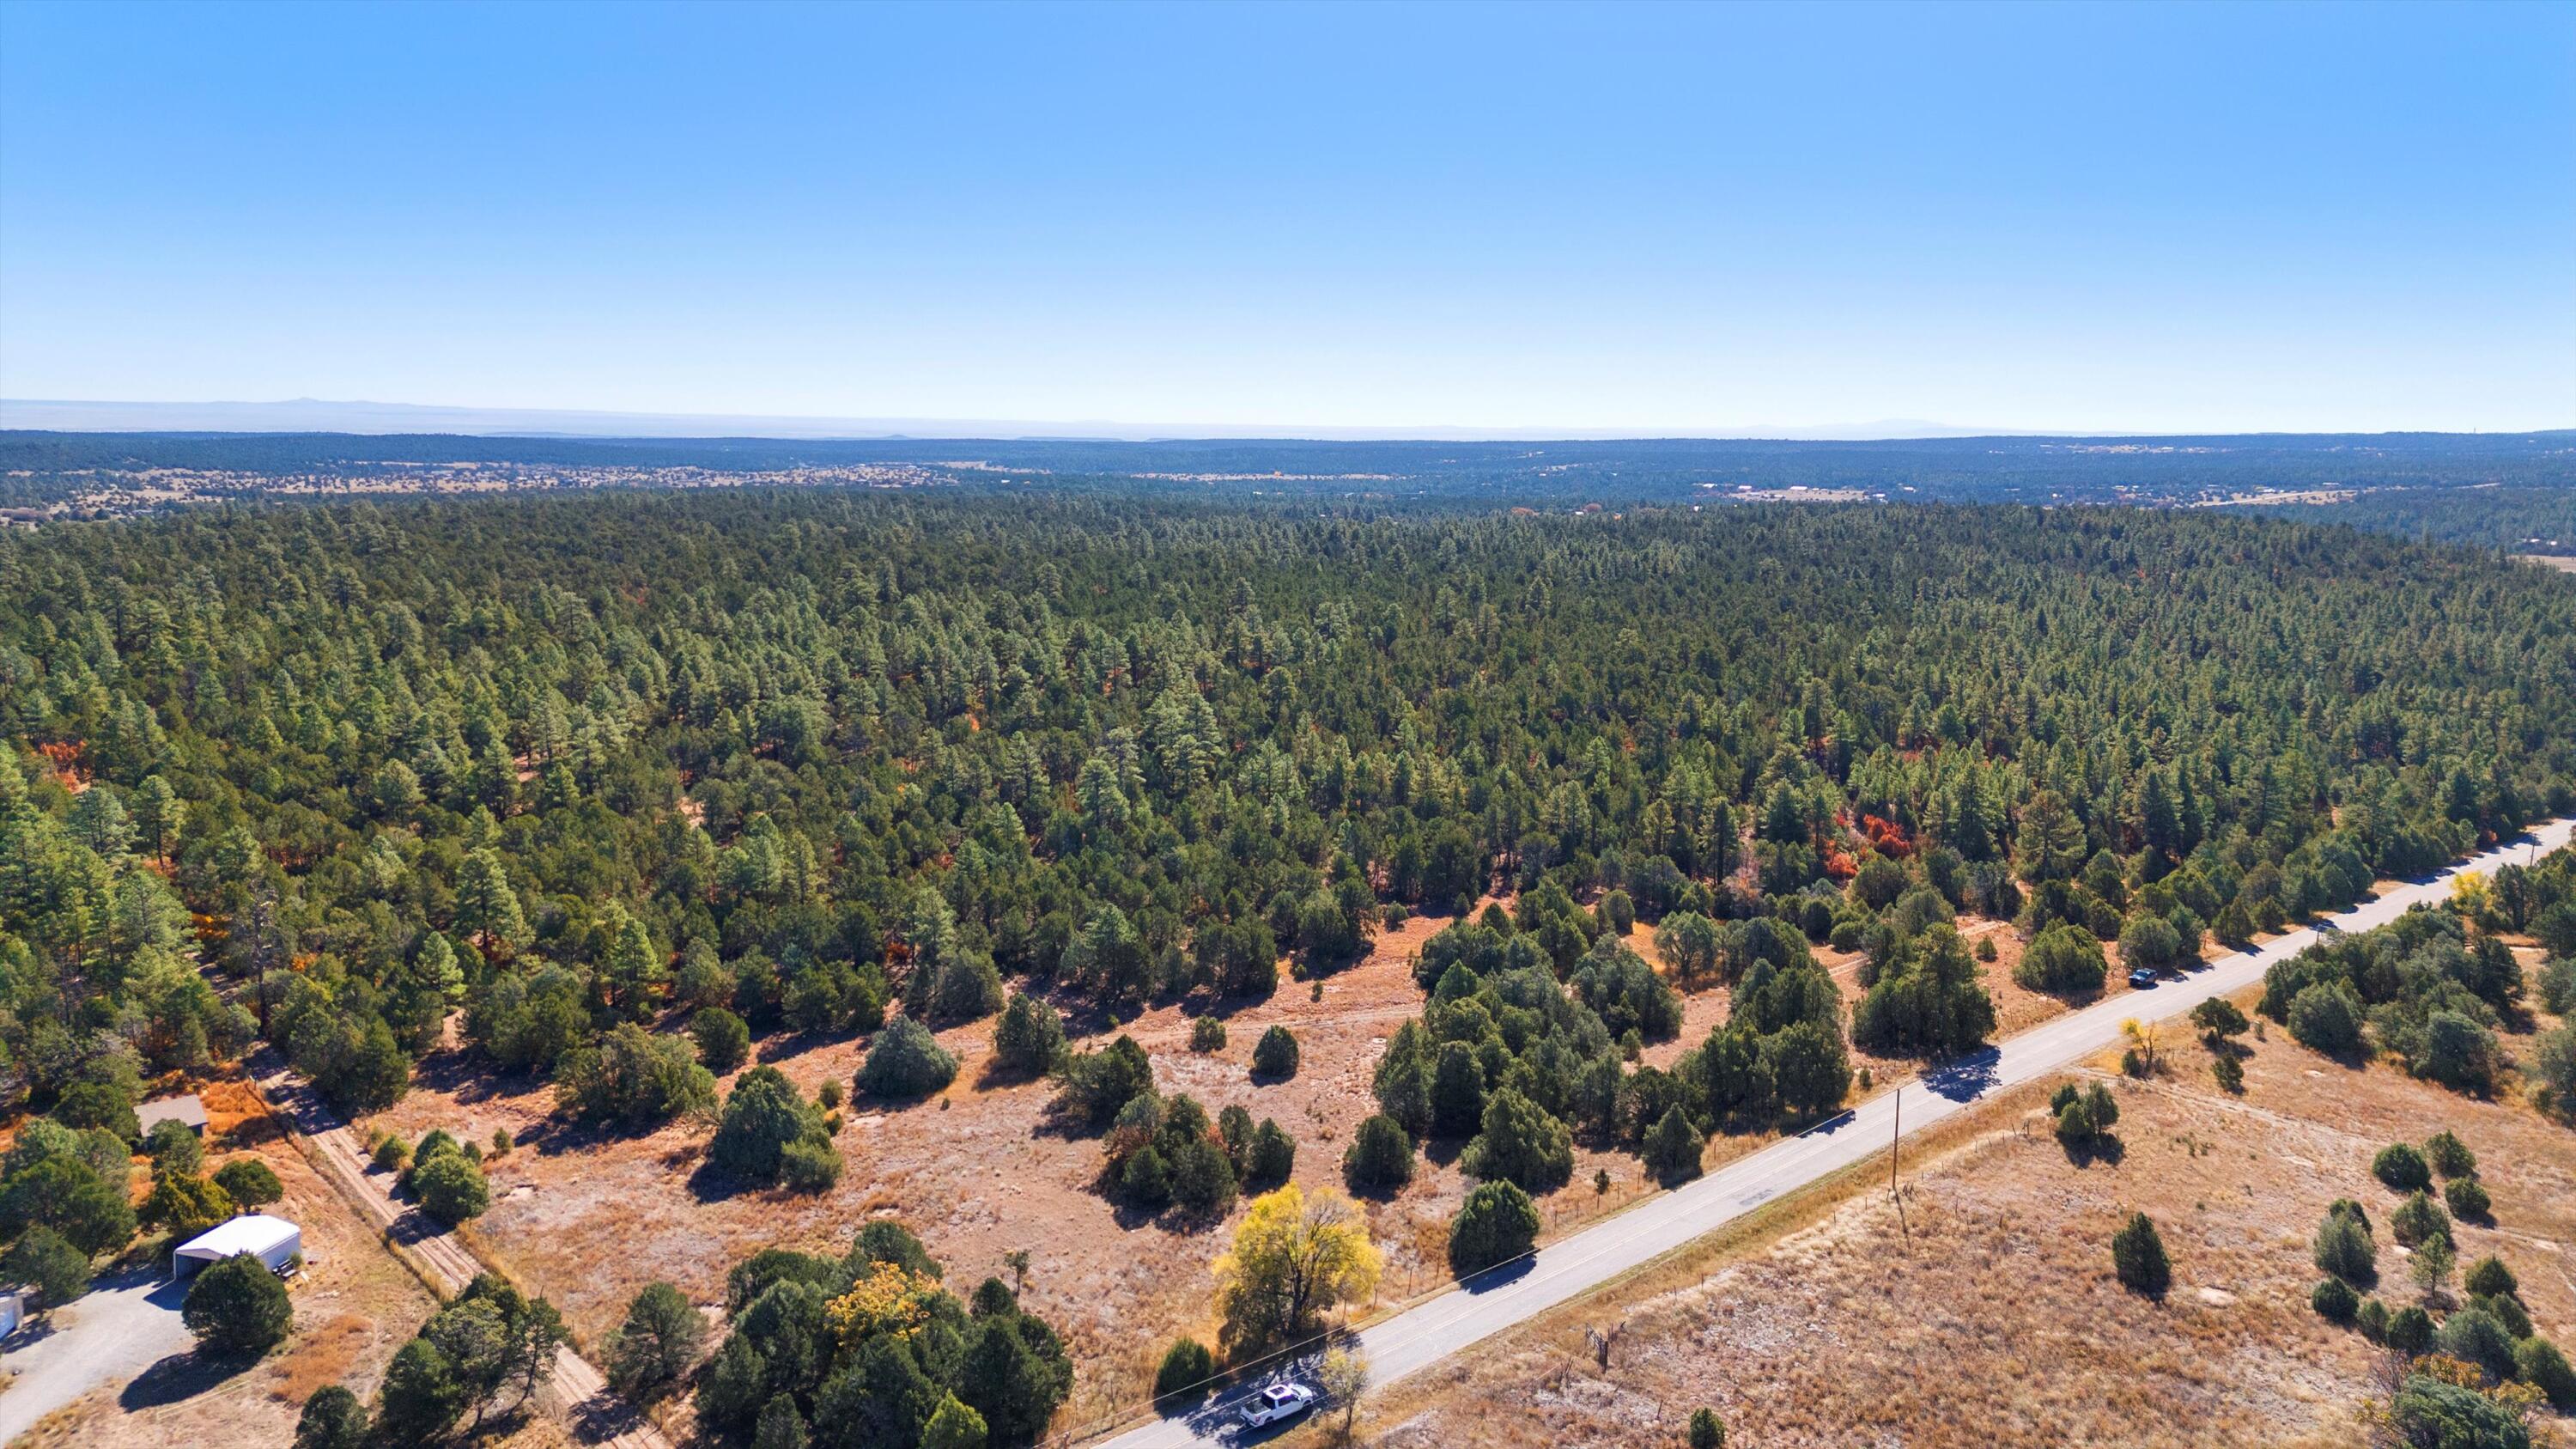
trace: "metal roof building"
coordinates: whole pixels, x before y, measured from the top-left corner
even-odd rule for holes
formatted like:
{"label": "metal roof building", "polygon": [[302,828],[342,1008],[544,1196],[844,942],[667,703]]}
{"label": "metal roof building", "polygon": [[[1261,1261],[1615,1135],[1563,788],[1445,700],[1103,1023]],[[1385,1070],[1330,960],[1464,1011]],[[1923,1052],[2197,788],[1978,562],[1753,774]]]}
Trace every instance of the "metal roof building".
{"label": "metal roof building", "polygon": [[256,1257],[273,1271],[282,1271],[301,1250],[301,1231],[297,1226],[285,1220],[263,1214],[251,1214],[232,1219],[188,1241],[173,1252],[172,1278],[185,1279],[216,1262],[246,1253]]}

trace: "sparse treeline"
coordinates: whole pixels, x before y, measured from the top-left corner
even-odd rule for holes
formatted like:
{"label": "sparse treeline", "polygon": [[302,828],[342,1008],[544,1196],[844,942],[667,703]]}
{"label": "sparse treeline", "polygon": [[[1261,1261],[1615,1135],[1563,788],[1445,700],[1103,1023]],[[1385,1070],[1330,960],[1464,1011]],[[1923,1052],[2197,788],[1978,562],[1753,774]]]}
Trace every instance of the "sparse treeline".
{"label": "sparse treeline", "polygon": [[[352,1109],[387,1103],[456,1006],[475,1045],[509,1069],[560,1074],[568,1109],[630,1121],[708,1103],[686,1060],[616,1027],[678,1006],[736,1012],[755,1033],[873,1031],[891,1008],[938,1023],[992,1012],[1015,977],[1114,1007],[1173,991],[1266,992],[1282,959],[1321,971],[1354,957],[1387,911],[1457,909],[1491,890],[1527,892],[1516,927],[1615,1035],[1662,1030],[1653,976],[1593,947],[1601,909],[1848,934],[1895,980],[1873,1028],[1899,1049],[1938,1049],[1959,1033],[1953,951],[1909,891],[2106,936],[2183,911],[2227,934],[2349,899],[2376,873],[2415,871],[2569,802],[2576,765],[2576,606],[2564,582],[2474,555],[2241,518],[2080,510],[1788,509],[1605,517],[1367,516],[1136,501],[754,493],[230,510],[0,537],[0,977],[0,1045],[39,1108],[77,1087],[232,1051],[259,1029]],[[1477,1001],[1509,1031],[1518,960],[1443,991],[1453,1024]],[[202,939],[247,1011],[228,1010],[185,967]],[[1758,1063],[1807,1014],[1788,1000],[1750,1048]],[[1597,1056],[1579,1020],[1544,1039]],[[1677,949],[1743,953],[1688,926]]]}

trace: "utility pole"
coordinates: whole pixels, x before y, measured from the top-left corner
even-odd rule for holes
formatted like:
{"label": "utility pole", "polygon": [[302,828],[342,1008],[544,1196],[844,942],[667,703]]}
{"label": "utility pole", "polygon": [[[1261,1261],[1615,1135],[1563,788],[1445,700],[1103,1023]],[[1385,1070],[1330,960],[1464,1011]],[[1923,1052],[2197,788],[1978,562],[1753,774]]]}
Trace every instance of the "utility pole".
{"label": "utility pole", "polygon": [[1901,1136],[1901,1106],[1902,1084],[1900,1083],[1893,1094],[1890,1159],[1890,1192],[1899,1213],[1901,1236],[1910,1244],[1910,1225],[1907,1220],[1898,1177]]}

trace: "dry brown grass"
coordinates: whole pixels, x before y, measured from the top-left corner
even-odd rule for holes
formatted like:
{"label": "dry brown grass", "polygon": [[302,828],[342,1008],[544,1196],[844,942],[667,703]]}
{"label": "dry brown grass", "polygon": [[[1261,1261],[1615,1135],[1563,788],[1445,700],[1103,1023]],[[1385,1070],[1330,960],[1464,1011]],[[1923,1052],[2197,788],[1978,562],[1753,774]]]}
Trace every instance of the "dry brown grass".
{"label": "dry brown grass", "polygon": [[[1097,1139],[1059,1134],[1046,1121],[1049,1083],[987,1082],[990,1021],[940,1033],[962,1064],[956,1085],[935,1099],[907,1106],[852,1102],[839,1142],[850,1167],[838,1189],[815,1198],[771,1191],[704,1197],[697,1173],[708,1131],[681,1123],[637,1139],[572,1134],[551,1118],[548,1092],[499,1084],[451,1053],[430,1062],[424,1085],[395,1109],[367,1122],[413,1139],[435,1126],[483,1141],[504,1126],[523,1144],[488,1167],[495,1203],[472,1228],[475,1247],[563,1308],[580,1339],[595,1342],[614,1327],[634,1293],[661,1274],[703,1305],[720,1301],[725,1270],[757,1248],[777,1244],[841,1251],[869,1217],[898,1217],[921,1235],[962,1293],[986,1275],[1009,1276],[1002,1258],[1017,1248],[1032,1253],[1026,1300],[1065,1332],[1082,1368],[1070,1418],[1134,1402],[1173,1332],[1207,1329],[1207,1266],[1222,1248],[1228,1224],[1135,1219],[1092,1189],[1101,1156]],[[1194,1094],[1212,1114],[1232,1103],[1277,1121],[1298,1140],[1297,1180],[1308,1186],[1339,1182],[1339,1158],[1357,1121],[1375,1109],[1369,1079],[1386,1038],[1421,1006],[1406,961],[1443,921],[1415,920],[1382,939],[1366,962],[1324,979],[1320,1001],[1305,981],[1284,981],[1274,997],[1231,1014],[1227,1049],[1207,1056],[1188,1051],[1190,1017],[1164,1006],[1122,1028],[1152,1054],[1161,1090]],[[1458,1172],[1435,1166],[1396,1200],[1369,1206],[1377,1232],[1390,1246],[1389,1295],[1437,1282],[1446,1222],[1464,1195]],[[1588,1158],[1551,1211],[1565,1220],[1631,1200],[1643,1190],[1633,1157]],[[769,1059],[810,1096],[826,1079],[848,1086],[865,1043],[837,1041]],[[1287,1024],[1301,1040],[1301,1071],[1289,1082],[1253,1084],[1247,1067],[1254,1042],[1271,1023]],[[1606,1164],[1621,1183],[1597,1203],[1589,1175]]]}
{"label": "dry brown grass", "polygon": [[[2513,1103],[2466,1100],[2381,1066],[2350,1072],[2269,1033],[2247,1062],[2248,1094],[2240,1101],[2217,1091],[2197,1043],[2174,1047],[2167,1079],[2119,1085],[2125,1155],[2117,1162],[2072,1163],[2033,1117],[2038,1089],[2023,1089],[1943,1126],[1957,1146],[1916,1160],[1904,1202],[1909,1238],[1874,1173],[1849,1175],[1388,1392],[1367,1412],[1366,1433],[1386,1446],[1675,1443],[1692,1408],[1716,1407],[1735,1442],[1769,1445],[2011,1446],[2110,1443],[2161,1446],[2351,1442],[2353,1408],[2371,1389],[2372,1350],[2358,1335],[2326,1325],[2308,1306],[2310,1237],[2325,1205],[2337,1196],[2360,1197],[2381,1220],[2396,1201],[2367,1171],[2378,1146],[2452,1127],[2477,1150],[2496,1204],[2494,1225],[2460,1225],[2461,1263],[2495,1252],[2517,1269],[2536,1323],[2563,1342],[2576,1336],[2576,1138]],[[2123,1291],[2111,1277],[2107,1237],[2133,1208],[2157,1219],[2175,1262],[2175,1288],[2159,1303]],[[1582,1328],[1625,1317],[1629,1335],[1607,1375],[1582,1352]],[[2412,1302],[2402,1259],[2383,1231],[2382,1294]]]}
{"label": "dry brown grass", "polygon": [[[435,1126],[481,1142],[505,1126],[522,1145],[488,1166],[495,1201],[470,1234],[475,1249],[563,1308],[579,1341],[596,1343],[617,1324],[632,1296],[658,1274],[703,1305],[721,1302],[724,1272],[752,1251],[774,1244],[840,1251],[869,1217],[898,1217],[920,1234],[962,1292],[987,1275],[1008,1276],[1005,1253],[1031,1252],[1026,1302],[1065,1332],[1080,1369],[1064,1422],[1078,1423],[1140,1403],[1162,1351],[1177,1332],[1212,1338],[1207,1267],[1225,1244],[1231,1223],[1135,1219],[1094,1190],[1100,1143],[1047,1125],[1048,1083],[986,1082],[990,1021],[939,1033],[962,1064],[956,1084],[941,1096],[910,1106],[851,1103],[839,1141],[849,1168],[838,1189],[815,1198],[773,1191],[702,1197],[695,1183],[708,1129],[681,1123],[636,1139],[571,1133],[550,1117],[550,1093],[533,1084],[497,1083],[454,1051],[433,1058],[407,1101],[366,1123],[414,1139]],[[1323,979],[1320,1000],[1308,982],[1284,980],[1274,997],[1231,1014],[1227,1048],[1206,1056],[1188,1050],[1191,1019],[1175,1006],[1152,1010],[1121,1028],[1150,1052],[1162,1091],[1191,1093],[1213,1114],[1234,1102],[1278,1122],[1298,1140],[1297,1182],[1339,1185],[1339,1160],[1358,1121],[1376,1110],[1370,1079],[1388,1037],[1421,1009],[1408,960],[1446,920],[1417,918],[1380,938],[1366,961]],[[1389,1261],[1381,1298],[1396,1301],[1446,1281],[1445,1231],[1468,1186],[1446,1148],[1401,1195],[1366,1208]],[[1552,1234],[1566,1231],[1651,1191],[1633,1155],[1579,1149],[1573,1180],[1541,1201]],[[837,1041],[769,1059],[810,1096],[827,1079],[848,1085],[865,1043]],[[1287,1024],[1301,1042],[1301,1071],[1289,1082],[1253,1084],[1247,1068],[1254,1042],[1272,1023]],[[1719,1157],[1757,1149],[1761,1139],[1721,1139]],[[1595,1194],[1594,1172],[1610,1173],[1611,1191]]]}

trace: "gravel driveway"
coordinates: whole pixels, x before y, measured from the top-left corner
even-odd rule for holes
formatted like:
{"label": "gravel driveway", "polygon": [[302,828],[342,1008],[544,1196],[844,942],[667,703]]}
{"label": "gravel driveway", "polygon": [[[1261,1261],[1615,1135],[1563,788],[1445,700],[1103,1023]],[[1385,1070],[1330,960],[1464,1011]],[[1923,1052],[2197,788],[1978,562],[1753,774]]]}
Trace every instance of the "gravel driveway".
{"label": "gravel driveway", "polygon": [[51,1315],[49,1323],[24,1325],[0,1347],[0,1365],[15,1374],[5,1392],[0,1392],[0,1445],[14,1440],[39,1420],[102,1383],[128,1383],[165,1358],[190,1353],[195,1343],[180,1319],[186,1284],[165,1283],[157,1272],[147,1269],[100,1279],[89,1293]]}

